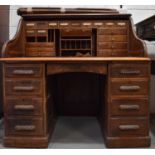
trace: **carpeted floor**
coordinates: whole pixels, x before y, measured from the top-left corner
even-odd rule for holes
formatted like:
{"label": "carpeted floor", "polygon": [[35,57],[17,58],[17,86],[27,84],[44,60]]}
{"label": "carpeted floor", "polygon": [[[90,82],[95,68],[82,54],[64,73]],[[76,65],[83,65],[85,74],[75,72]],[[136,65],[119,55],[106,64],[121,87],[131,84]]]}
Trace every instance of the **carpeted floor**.
{"label": "carpeted floor", "polygon": [[[49,144],[48,148],[60,148],[75,149],[73,148],[80,149],[104,149],[106,148],[104,142],[98,122],[96,118],[94,117],[60,117],[57,122],[55,128],[54,132]],[[152,148],[153,150],[155,147],[155,119],[152,119],[151,122],[151,129],[150,133],[151,137],[151,145],[148,149]],[[0,120],[0,148],[5,148],[3,145],[3,135],[4,129],[3,124],[3,120]]]}

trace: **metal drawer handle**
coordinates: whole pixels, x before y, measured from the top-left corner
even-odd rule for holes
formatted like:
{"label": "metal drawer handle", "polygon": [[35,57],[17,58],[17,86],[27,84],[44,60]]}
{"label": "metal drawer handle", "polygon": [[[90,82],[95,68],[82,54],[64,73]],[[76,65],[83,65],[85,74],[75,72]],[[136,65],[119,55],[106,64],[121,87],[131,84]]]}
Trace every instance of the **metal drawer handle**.
{"label": "metal drawer handle", "polygon": [[34,105],[15,105],[14,108],[16,110],[34,110]]}
{"label": "metal drawer handle", "polygon": [[139,105],[120,105],[119,108],[121,110],[139,110],[140,106],[139,108]]}
{"label": "metal drawer handle", "polygon": [[84,26],[90,26],[92,24],[90,23],[83,23]]}
{"label": "metal drawer handle", "polygon": [[33,34],[35,32],[32,30],[27,30],[26,32],[29,34]]}
{"label": "metal drawer handle", "polygon": [[130,86],[126,86],[122,85],[124,86],[120,86],[120,90],[125,91],[138,91],[140,88],[141,87],[136,85]]}
{"label": "metal drawer handle", "polygon": [[108,26],[111,26],[115,24],[110,22],[105,24]]}
{"label": "metal drawer handle", "polygon": [[117,25],[121,26],[125,26],[127,24],[124,22],[119,22],[121,23],[117,23]]}
{"label": "metal drawer handle", "polygon": [[100,26],[104,24],[100,22],[99,22],[94,23],[95,26]]}
{"label": "metal drawer handle", "polygon": [[20,75],[24,75],[22,74],[27,75],[33,75],[34,73],[34,71],[32,70],[15,70],[14,69],[13,74]]}
{"label": "metal drawer handle", "polygon": [[139,70],[121,70],[120,73],[123,74],[128,74],[129,75],[134,74],[135,75],[136,74],[137,75],[141,73],[141,71]]}
{"label": "metal drawer handle", "polygon": [[16,86],[12,89],[16,91],[30,91],[34,90],[34,87],[32,86]]}
{"label": "metal drawer handle", "polygon": [[49,23],[49,26],[56,26],[58,24],[56,23]]}
{"label": "metal drawer handle", "polygon": [[27,23],[26,26],[31,26],[29,27],[36,25],[33,23]]}
{"label": "metal drawer handle", "polygon": [[38,30],[37,32],[41,34],[44,33],[46,33],[46,30]]}
{"label": "metal drawer handle", "polygon": [[60,23],[61,26],[65,26],[69,25],[69,23]]}
{"label": "metal drawer handle", "polygon": [[35,130],[36,126],[34,125],[17,125],[13,128],[17,131],[31,131]]}
{"label": "metal drawer handle", "polygon": [[140,129],[140,126],[138,125],[119,125],[119,129],[122,130],[136,130]]}

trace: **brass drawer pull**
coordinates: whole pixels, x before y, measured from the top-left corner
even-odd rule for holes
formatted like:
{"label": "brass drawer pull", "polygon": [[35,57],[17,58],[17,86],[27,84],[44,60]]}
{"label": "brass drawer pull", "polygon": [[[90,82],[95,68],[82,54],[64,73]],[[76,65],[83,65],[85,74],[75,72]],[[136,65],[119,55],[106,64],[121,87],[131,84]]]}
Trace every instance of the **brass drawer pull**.
{"label": "brass drawer pull", "polygon": [[92,25],[92,23],[88,23],[87,22],[83,23],[84,26],[88,26]]}
{"label": "brass drawer pull", "polygon": [[120,105],[119,108],[121,110],[139,110],[139,105]]}
{"label": "brass drawer pull", "polygon": [[38,30],[37,32],[40,34],[42,34],[46,33],[46,30]]}
{"label": "brass drawer pull", "polygon": [[127,86],[123,85],[124,86],[120,86],[120,90],[123,91],[138,91],[140,88],[140,86],[135,85],[131,86]]}
{"label": "brass drawer pull", "polygon": [[60,23],[61,26],[68,26],[70,24],[68,23]]}
{"label": "brass drawer pull", "polygon": [[27,30],[26,32],[29,34],[34,34],[35,31],[33,30]]}
{"label": "brass drawer pull", "polygon": [[115,24],[111,22],[110,22],[105,24],[108,26],[111,26]]}
{"label": "brass drawer pull", "polygon": [[35,26],[35,24],[33,23],[27,23],[26,26],[31,27]]}
{"label": "brass drawer pull", "polygon": [[97,26],[102,26],[104,24],[101,22],[95,22],[94,25]]}
{"label": "brass drawer pull", "polygon": [[125,26],[127,24],[124,22],[120,22],[116,24],[119,26]]}
{"label": "brass drawer pull", "polygon": [[122,130],[136,130],[140,129],[140,126],[138,125],[119,125],[119,129]]}
{"label": "brass drawer pull", "polygon": [[34,110],[34,105],[15,105],[14,108],[16,110]]}
{"label": "brass drawer pull", "polygon": [[137,75],[141,73],[141,71],[139,70],[124,70],[126,69],[122,70],[121,69],[120,74],[131,75]]}
{"label": "brass drawer pull", "polygon": [[22,74],[27,75],[33,75],[34,73],[34,71],[32,70],[15,70],[14,69],[13,74],[20,75],[24,75]]}
{"label": "brass drawer pull", "polygon": [[49,23],[49,26],[57,26],[57,23]]}
{"label": "brass drawer pull", "polygon": [[18,91],[33,91],[34,89],[34,87],[32,86],[15,86],[13,89],[13,90]]}
{"label": "brass drawer pull", "polygon": [[36,126],[35,128],[35,125],[17,125],[13,128],[17,131],[31,131],[35,130]]}

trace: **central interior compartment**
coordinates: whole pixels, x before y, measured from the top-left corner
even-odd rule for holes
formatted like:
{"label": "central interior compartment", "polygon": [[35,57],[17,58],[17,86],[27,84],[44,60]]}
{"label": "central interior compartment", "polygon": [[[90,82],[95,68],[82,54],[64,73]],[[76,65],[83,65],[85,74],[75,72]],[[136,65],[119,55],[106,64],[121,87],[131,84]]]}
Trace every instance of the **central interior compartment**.
{"label": "central interior compartment", "polygon": [[49,114],[50,114],[49,125],[51,120],[53,120],[53,117],[59,118],[59,116],[68,116],[73,117],[77,116],[88,117],[96,117],[101,122],[101,126],[105,125],[104,124],[105,116],[105,84],[106,76],[100,74],[83,72],[72,72],[70,73],[63,73],[51,75],[47,76],[48,80],[47,86],[48,90],[48,94],[50,94],[50,98],[48,106]]}

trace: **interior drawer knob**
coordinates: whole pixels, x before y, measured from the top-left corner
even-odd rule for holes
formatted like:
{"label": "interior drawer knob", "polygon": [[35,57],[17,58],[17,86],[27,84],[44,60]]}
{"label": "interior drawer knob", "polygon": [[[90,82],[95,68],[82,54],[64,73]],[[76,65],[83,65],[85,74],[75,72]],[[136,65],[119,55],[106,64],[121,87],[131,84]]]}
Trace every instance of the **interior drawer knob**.
{"label": "interior drawer knob", "polygon": [[121,110],[139,110],[139,105],[120,105],[119,108]]}
{"label": "interior drawer knob", "polygon": [[124,69],[120,71],[120,74],[129,75],[137,75],[141,73],[141,71],[139,70],[126,70]]}
{"label": "interior drawer knob", "polygon": [[34,87],[32,86],[15,86],[13,89],[13,90],[18,91],[33,91],[34,89]]}
{"label": "interior drawer knob", "polygon": [[119,129],[122,130],[136,130],[140,129],[140,126],[138,125],[119,125]]}
{"label": "interior drawer knob", "polygon": [[14,69],[13,74],[20,75],[33,75],[34,73],[34,71],[32,70],[15,70]]}
{"label": "interior drawer knob", "polygon": [[120,85],[120,90],[123,91],[138,91],[140,88],[140,86],[136,85],[130,86],[122,85],[121,87]]}
{"label": "interior drawer knob", "polygon": [[34,105],[15,105],[14,108],[16,110],[34,110]]}
{"label": "interior drawer knob", "polygon": [[17,125],[13,128],[17,131],[31,131],[35,130],[36,126],[35,128],[35,125]]}

